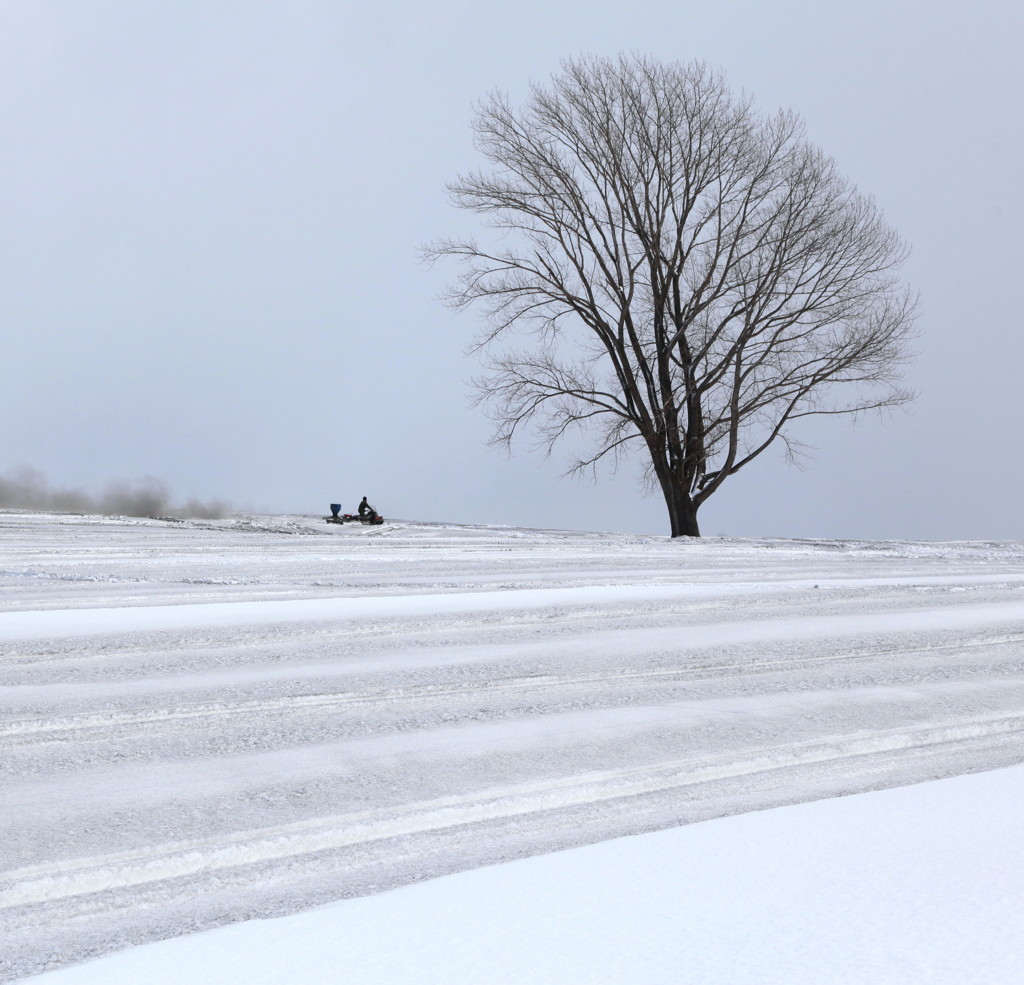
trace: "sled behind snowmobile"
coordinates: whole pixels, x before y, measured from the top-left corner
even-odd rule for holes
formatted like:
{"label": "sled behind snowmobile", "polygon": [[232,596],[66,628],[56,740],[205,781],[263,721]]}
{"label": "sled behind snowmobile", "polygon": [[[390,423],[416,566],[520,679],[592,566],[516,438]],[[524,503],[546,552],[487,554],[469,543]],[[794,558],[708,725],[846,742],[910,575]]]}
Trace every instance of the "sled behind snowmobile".
{"label": "sled behind snowmobile", "polygon": [[366,525],[380,525],[384,524],[385,520],[382,516],[376,513],[369,513],[362,516],[355,514],[335,514],[324,518],[327,523],[343,524],[357,522]]}

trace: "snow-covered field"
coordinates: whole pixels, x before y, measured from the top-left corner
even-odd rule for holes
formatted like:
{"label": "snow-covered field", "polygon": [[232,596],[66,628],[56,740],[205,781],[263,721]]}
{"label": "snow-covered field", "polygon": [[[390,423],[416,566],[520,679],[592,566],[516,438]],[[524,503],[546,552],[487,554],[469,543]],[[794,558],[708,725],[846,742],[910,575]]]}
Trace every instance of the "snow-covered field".
{"label": "snow-covered field", "polygon": [[[974,948],[995,981],[1024,961],[1004,940],[1020,940],[1021,855],[1011,836],[1021,815],[1021,769],[821,804],[810,801],[1024,763],[1024,544],[703,540],[400,523],[378,527],[331,527],[315,517],[245,517],[193,522],[0,513],[0,646],[4,806],[0,836],[0,977],[11,980],[136,944],[259,917],[297,914],[281,924],[249,923],[129,952],[79,970],[110,982],[118,961],[136,962],[126,980],[162,980],[152,969],[184,971],[198,954],[228,953],[219,981],[319,981],[314,972],[257,979],[230,955],[247,954],[270,976],[258,942],[320,935],[324,962],[346,961],[350,981],[405,981],[379,965],[360,979],[354,949],[407,961],[428,926],[441,941],[414,982],[461,980],[444,962],[473,957],[451,914],[475,944],[494,938],[480,953],[515,970],[510,938],[536,963],[560,924],[558,953],[594,961],[619,926],[618,965],[606,957],[600,981],[663,982],[723,981],[719,959],[734,958],[732,981],[947,981],[894,963],[887,978],[838,931],[811,952],[853,955],[846,971],[801,978],[774,968],[763,947],[782,938],[751,915],[803,902],[818,915],[837,905],[820,882],[867,870],[850,838],[826,837],[865,816],[906,818],[906,843],[943,858],[938,835],[914,842],[914,828],[939,812],[977,832],[1004,878],[981,909],[993,936]],[[515,977],[462,977],[463,981],[570,981],[564,969],[530,967]],[[527,922],[503,941],[492,929],[517,922],[474,902],[498,895]],[[920,882],[922,915],[962,882]],[[858,844],[868,859],[905,857],[864,837]],[[766,880],[780,888],[760,910],[751,887]],[[940,919],[924,951],[952,938]],[[965,799],[1005,810],[952,812]],[[867,895],[878,926],[899,929]],[[661,830],[737,813],[745,816],[672,831]],[[656,831],[662,833],[598,846],[612,837]],[[367,896],[305,914],[315,904]],[[516,858],[516,866],[466,872]],[[801,857],[817,877],[799,877]]]}

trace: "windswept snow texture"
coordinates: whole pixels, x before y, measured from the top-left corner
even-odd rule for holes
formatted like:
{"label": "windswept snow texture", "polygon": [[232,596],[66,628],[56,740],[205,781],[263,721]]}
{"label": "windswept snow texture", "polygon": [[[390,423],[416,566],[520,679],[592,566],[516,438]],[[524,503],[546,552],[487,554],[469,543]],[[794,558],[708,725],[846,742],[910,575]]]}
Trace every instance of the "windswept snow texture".
{"label": "windswept snow texture", "polygon": [[0,706],[4,805],[0,835],[0,974],[6,981],[134,944],[255,917],[279,915],[487,864],[723,816],[1024,762],[1024,546],[993,543],[943,544],[716,540],[673,542],[662,538],[404,523],[335,527],[311,517],[252,517],[193,522],[0,513]]}
{"label": "windswept snow texture", "polygon": [[1024,848],[1020,837],[1024,802],[1024,766],[755,812],[486,867],[266,921],[250,921],[140,946],[31,978],[24,985],[641,985],[1012,985],[1024,981]]}

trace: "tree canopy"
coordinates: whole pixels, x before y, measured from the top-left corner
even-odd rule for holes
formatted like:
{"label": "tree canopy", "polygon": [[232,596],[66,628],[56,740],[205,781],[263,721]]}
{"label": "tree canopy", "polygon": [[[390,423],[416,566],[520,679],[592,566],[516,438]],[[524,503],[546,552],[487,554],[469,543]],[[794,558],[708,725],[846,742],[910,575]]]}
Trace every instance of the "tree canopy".
{"label": "tree canopy", "polygon": [[433,244],[427,254],[461,261],[460,275],[446,297],[457,308],[481,306],[486,323],[473,345],[485,358],[486,372],[474,385],[495,422],[494,441],[507,444],[529,425],[548,449],[573,428],[585,431],[591,444],[571,467],[580,471],[640,448],[649,480],[664,494],[673,536],[699,534],[697,511],[723,484],[778,440],[791,448],[791,425],[808,416],[855,414],[904,404],[912,396],[900,383],[913,331],[915,296],[897,277],[907,249],[873,202],[840,175],[833,161],[808,141],[801,120],[790,111],[761,116],[748,96],[731,94],[722,75],[700,63],[678,64],[624,56],[568,60],[548,85],[536,85],[520,110],[496,93],[479,105],[473,123],[478,147],[491,166],[459,177],[448,187],[455,206],[484,216],[495,234],[489,243],[451,239]]}

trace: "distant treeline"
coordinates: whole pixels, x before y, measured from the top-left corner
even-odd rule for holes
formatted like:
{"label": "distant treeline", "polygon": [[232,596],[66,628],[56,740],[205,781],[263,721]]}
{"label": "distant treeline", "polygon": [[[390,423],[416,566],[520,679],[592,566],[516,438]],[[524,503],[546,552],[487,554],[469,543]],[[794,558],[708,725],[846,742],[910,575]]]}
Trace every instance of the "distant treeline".
{"label": "distant treeline", "polygon": [[77,489],[52,488],[46,476],[37,470],[24,467],[0,475],[0,508],[7,508],[144,517],[167,516],[205,518],[219,518],[230,509],[230,505],[219,500],[203,502],[193,499],[180,506],[172,505],[168,487],[161,480],[151,477],[111,482],[98,497]]}

